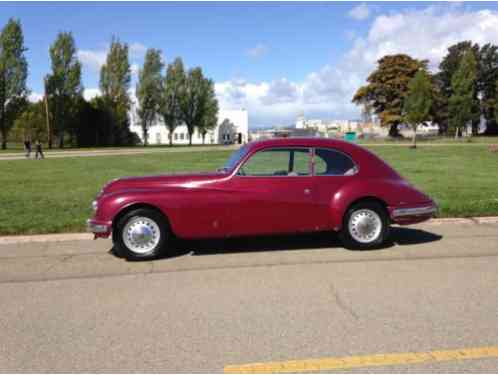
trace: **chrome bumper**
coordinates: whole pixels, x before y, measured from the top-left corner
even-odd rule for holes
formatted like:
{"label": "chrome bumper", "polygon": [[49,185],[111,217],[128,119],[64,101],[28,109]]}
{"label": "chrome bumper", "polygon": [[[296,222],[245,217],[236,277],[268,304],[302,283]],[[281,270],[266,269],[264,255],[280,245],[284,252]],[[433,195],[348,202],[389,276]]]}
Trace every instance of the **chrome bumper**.
{"label": "chrome bumper", "polygon": [[392,218],[396,218],[410,216],[423,216],[432,215],[436,213],[438,209],[436,205],[430,205],[426,206],[417,207],[409,208],[402,208],[394,209],[391,214]]}
{"label": "chrome bumper", "polygon": [[109,233],[111,229],[109,225],[100,223],[98,223],[88,218],[87,223],[87,231],[93,233]]}

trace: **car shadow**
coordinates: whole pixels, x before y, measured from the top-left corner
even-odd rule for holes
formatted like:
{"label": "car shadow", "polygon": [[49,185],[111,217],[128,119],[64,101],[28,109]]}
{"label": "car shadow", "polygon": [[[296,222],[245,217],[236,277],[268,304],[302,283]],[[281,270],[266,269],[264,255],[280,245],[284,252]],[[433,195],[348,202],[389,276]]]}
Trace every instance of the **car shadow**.
{"label": "car shadow", "polygon": [[[282,235],[265,236],[223,239],[185,240],[177,239],[172,242],[170,250],[167,255],[161,258],[173,258],[187,255],[200,256],[219,254],[260,252],[271,251],[314,250],[326,248],[344,248],[336,233],[330,232],[319,232],[310,234]],[[401,246],[423,244],[441,240],[443,236],[420,229],[407,227],[391,227],[391,233],[390,240],[378,248],[372,249],[367,251],[374,251],[383,250],[394,247],[396,245]],[[111,254],[118,255],[111,249]]]}

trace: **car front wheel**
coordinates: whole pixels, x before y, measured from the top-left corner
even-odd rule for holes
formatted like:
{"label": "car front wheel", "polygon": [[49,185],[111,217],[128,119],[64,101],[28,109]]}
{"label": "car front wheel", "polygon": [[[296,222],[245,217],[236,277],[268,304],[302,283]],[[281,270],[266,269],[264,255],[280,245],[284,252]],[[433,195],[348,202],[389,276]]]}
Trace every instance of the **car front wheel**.
{"label": "car front wheel", "polygon": [[161,255],[165,249],[170,236],[168,224],[162,214],[153,210],[140,208],[131,211],[123,216],[118,222],[113,234],[113,238],[115,249],[119,255],[131,260],[139,260],[154,259]]}
{"label": "car front wheel", "polygon": [[341,238],[343,243],[346,248],[356,250],[366,250],[380,247],[386,241],[389,236],[389,219],[385,208],[380,204],[376,202],[369,202],[367,201],[356,204],[349,209],[344,217],[343,226],[341,233]]}

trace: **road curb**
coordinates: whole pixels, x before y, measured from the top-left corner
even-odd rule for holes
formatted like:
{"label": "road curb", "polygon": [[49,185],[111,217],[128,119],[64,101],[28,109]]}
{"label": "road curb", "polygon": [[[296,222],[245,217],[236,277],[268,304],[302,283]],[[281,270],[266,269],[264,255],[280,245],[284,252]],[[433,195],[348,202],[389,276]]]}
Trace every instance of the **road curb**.
{"label": "road curb", "polygon": [[[21,243],[44,242],[53,242],[76,241],[92,240],[94,238],[92,233],[60,233],[58,234],[26,235],[14,236],[0,236],[0,245],[4,245]],[[440,225],[452,223],[459,224],[491,224],[498,223],[498,216],[494,216],[490,217],[455,218],[442,218],[432,219],[424,223],[426,225]]]}
{"label": "road curb", "polygon": [[73,241],[77,241],[90,240],[94,238],[92,233],[62,233],[60,234],[54,234],[32,235],[10,236],[0,237],[0,245],[4,245],[20,243],[43,242],[54,242]]}

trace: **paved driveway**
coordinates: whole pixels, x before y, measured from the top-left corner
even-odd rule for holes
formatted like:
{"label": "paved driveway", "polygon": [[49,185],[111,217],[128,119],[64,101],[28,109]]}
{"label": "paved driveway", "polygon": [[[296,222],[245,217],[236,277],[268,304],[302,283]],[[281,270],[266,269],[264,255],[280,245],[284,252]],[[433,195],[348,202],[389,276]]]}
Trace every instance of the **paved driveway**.
{"label": "paved driveway", "polygon": [[378,372],[423,372],[427,371],[496,372],[498,365],[498,224],[447,224],[423,225],[394,229],[392,246],[382,250],[359,252],[343,250],[332,235],[180,243],[175,257],[149,262],[128,262],[110,253],[111,245],[107,240],[5,244],[0,246],[0,371],[98,372],[127,371],[221,372],[226,371],[303,371],[308,370]]}

